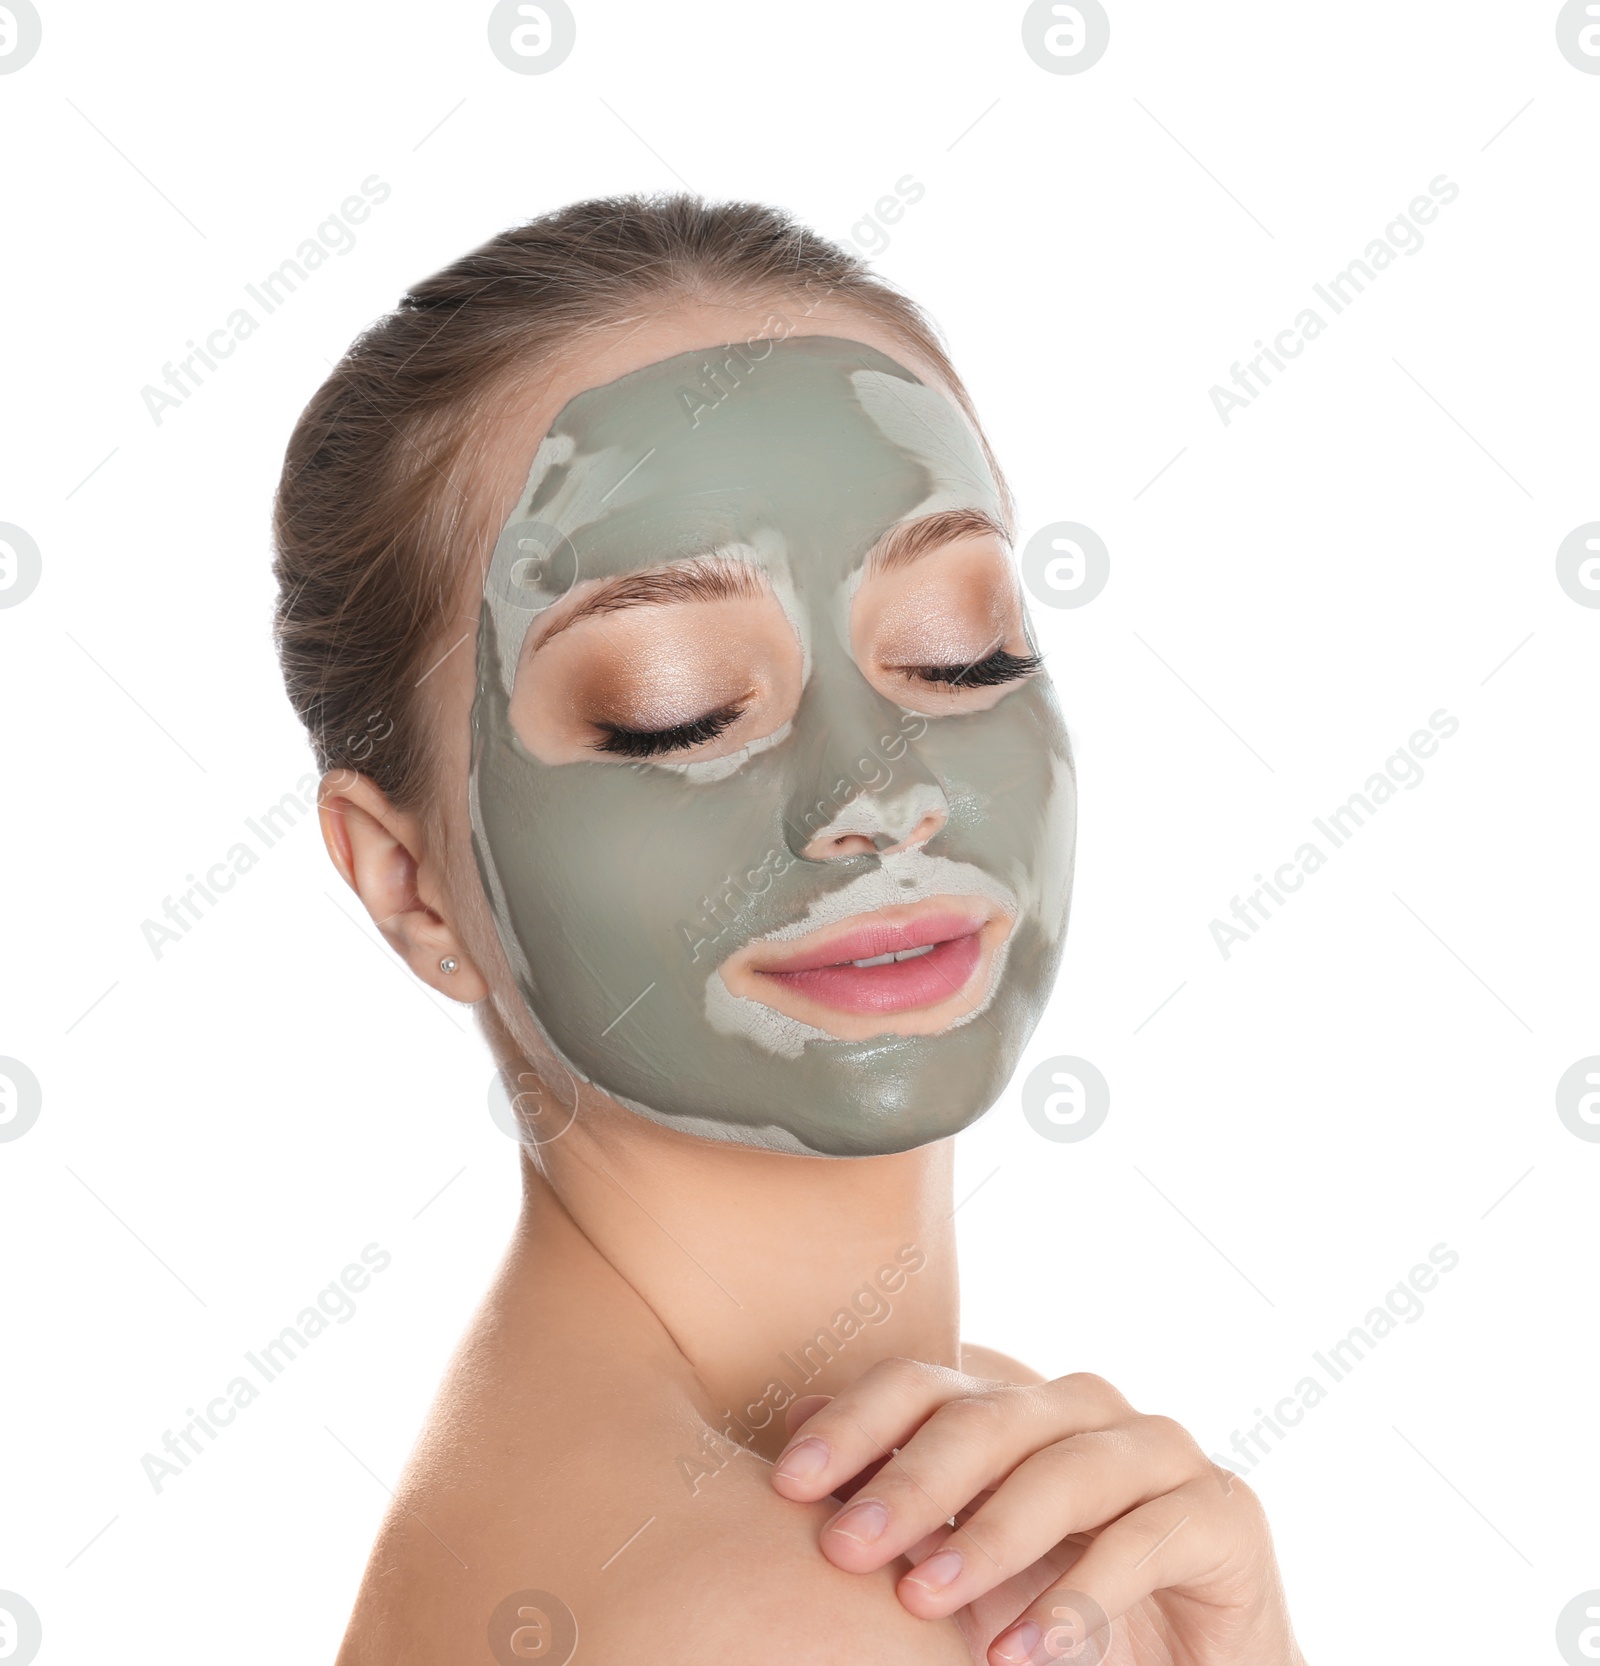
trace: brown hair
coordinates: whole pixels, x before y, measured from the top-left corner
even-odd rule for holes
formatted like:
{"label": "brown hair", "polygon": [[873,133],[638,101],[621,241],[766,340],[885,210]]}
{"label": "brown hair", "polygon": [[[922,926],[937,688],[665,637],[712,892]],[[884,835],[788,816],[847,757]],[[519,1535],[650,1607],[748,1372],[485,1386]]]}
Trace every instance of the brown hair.
{"label": "brown hair", "polygon": [[917,304],[868,269],[862,260],[768,206],[677,195],[612,197],[579,202],[507,230],[414,287],[393,310],[361,333],[307,406],[290,437],[274,510],[276,605],[274,632],[289,698],[305,726],[321,771],[348,768],[369,775],[397,807],[421,812],[435,826],[428,732],[417,689],[441,651],[440,628],[483,533],[467,504],[488,410],[533,368],[571,354],[587,333],[651,315],[676,301],[835,298],[864,312],[922,355],[938,371],[982,438],[982,429],[933,323]]}

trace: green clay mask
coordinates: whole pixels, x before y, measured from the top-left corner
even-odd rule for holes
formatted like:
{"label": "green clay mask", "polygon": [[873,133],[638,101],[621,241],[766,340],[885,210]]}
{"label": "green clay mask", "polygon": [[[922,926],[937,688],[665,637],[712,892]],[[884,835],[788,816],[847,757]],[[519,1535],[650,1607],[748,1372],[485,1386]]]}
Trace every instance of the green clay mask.
{"label": "green clay mask", "polygon": [[892,1153],[946,1137],[975,1120],[1002,1092],[1048,998],[1066,931],[1075,831],[1075,787],[1064,725],[1029,645],[1014,573],[999,534],[1001,495],[971,424],[944,394],[871,346],[831,337],[796,336],[671,357],[572,398],[540,444],[523,494],[492,555],[479,628],[470,782],[473,848],[501,940],[530,1015],[565,1066],[642,1116],[696,1135],[789,1152],[838,1156]]}

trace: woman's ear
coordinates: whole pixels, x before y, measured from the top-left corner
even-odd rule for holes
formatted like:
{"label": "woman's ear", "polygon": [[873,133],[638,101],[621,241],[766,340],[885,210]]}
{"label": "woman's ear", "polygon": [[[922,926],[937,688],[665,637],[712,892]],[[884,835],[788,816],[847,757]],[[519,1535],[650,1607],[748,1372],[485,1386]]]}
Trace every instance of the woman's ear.
{"label": "woman's ear", "polygon": [[319,791],[318,814],[324,840],[333,863],[361,901],[382,935],[421,980],[450,998],[470,1004],[485,999],[489,986],[441,909],[444,902],[442,853],[429,849],[420,817],[396,809],[372,780],[348,769],[325,774]]}

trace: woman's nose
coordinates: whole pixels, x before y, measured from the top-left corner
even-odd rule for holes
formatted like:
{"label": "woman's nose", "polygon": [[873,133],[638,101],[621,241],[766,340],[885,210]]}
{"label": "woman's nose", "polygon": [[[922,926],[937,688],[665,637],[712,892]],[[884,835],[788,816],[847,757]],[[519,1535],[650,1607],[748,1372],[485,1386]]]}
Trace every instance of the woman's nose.
{"label": "woman's nose", "polygon": [[921,849],[942,831],[951,817],[951,805],[939,778],[920,756],[908,727],[919,736],[929,721],[921,717],[908,724],[909,713],[875,691],[843,649],[820,626],[814,639],[817,659],[797,717],[792,752],[791,794],[784,810],[785,838],[792,853],[805,862],[836,862]]}
{"label": "woman's nose", "polygon": [[921,848],[941,831],[949,817],[949,804],[942,789],[936,783],[924,781],[878,793],[864,790],[848,800],[826,824],[814,831],[797,853],[804,860],[818,862],[842,860],[862,855],[890,855]]}

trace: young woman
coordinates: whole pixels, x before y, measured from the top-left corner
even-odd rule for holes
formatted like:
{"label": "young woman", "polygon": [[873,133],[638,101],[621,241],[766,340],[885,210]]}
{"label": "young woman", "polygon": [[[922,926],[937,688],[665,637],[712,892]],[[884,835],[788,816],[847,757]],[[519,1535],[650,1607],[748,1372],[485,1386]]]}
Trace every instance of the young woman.
{"label": "young woman", "polygon": [[415,975],[477,1011],[523,1126],[524,1207],[503,1267],[453,1365],[372,1557],[339,1660],[345,1666],[481,1661],[1114,1662],[1295,1666],[1299,1661],[1260,1504],[1170,1419],[1142,1414],[1096,1375],[1051,1380],[960,1338],[951,1188],[952,1137],[999,1097],[1046,1001],[1066,930],[1076,795],[1064,725],[1033,651],[1010,553],[1012,503],[962,386],[923,313],[847,254],[766,207],[678,198],[583,202],[504,234],[421,285],[358,341],[309,405],[290,443],[278,505],[279,640],[288,688],[325,771],[321,824],[334,863]]}

